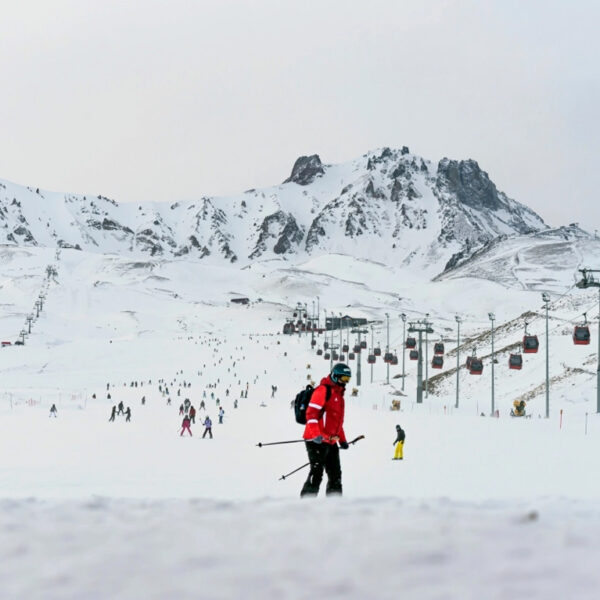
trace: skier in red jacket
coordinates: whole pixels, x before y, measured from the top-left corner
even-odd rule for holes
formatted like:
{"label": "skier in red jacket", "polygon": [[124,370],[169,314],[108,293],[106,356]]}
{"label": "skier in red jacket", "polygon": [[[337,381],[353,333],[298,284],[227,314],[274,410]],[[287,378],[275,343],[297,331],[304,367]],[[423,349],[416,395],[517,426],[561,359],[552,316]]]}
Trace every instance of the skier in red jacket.
{"label": "skier in red jacket", "polygon": [[320,384],[315,390],[312,395],[306,411],[306,425],[304,435],[310,466],[310,471],[307,479],[301,491],[301,496],[317,496],[322,479],[324,469],[327,474],[328,480],[326,490],[327,495],[342,495],[342,480],[339,453],[340,448],[347,449],[348,445],[343,427],[345,406],[344,399],[345,387],[351,377],[351,370],[346,364],[338,363],[333,368],[330,375],[322,379]]}
{"label": "skier in red jacket", "polygon": [[191,420],[190,422],[190,417],[186,414],[183,419],[182,424],[182,429],[180,435],[182,437],[186,429],[190,436],[192,436],[192,434],[190,426]]}

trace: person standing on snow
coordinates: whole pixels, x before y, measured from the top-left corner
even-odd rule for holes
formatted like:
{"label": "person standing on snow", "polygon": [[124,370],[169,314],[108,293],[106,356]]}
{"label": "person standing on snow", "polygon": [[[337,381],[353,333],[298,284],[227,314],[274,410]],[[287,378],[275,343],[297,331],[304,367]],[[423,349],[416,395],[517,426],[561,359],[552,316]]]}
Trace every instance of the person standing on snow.
{"label": "person standing on snow", "polygon": [[206,417],[203,424],[205,428],[205,430],[202,437],[203,438],[205,437],[207,433],[209,434],[211,439],[213,438],[212,431],[212,422],[209,416],[206,416]]}
{"label": "person standing on snow", "polygon": [[403,447],[405,439],[405,433],[403,429],[402,429],[400,425],[396,425],[396,440],[394,441],[395,447],[395,452],[393,460],[403,460]]}
{"label": "person standing on snow", "polygon": [[346,364],[337,363],[331,371],[330,375],[322,379],[320,385],[314,390],[306,411],[306,424],[303,436],[310,464],[310,471],[308,477],[301,490],[301,497],[310,496],[317,496],[325,469],[328,479],[326,490],[326,495],[342,495],[342,476],[339,455],[339,449],[349,449],[343,427],[345,408],[344,396],[345,388],[351,377],[351,370]]}
{"label": "person standing on snow", "polygon": [[116,407],[114,404],[111,411],[110,419],[109,417],[109,422],[113,422],[115,421],[116,411]]}
{"label": "person standing on snow", "polygon": [[221,407],[218,414],[219,420],[219,424],[223,424],[224,411],[225,410]]}
{"label": "person standing on snow", "polygon": [[126,422],[130,422],[131,420],[131,408],[129,407],[128,406],[125,412],[126,420]]}
{"label": "person standing on snow", "polygon": [[179,408],[179,414],[180,416],[184,414],[184,406],[182,403]]}
{"label": "person standing on snow", "polygon": [[191,422],[195,424],[196,409],[195,408],[192,404],[189,409],[189,415]]}
{"label": "person standing on snow", "polygon": [[56,404],[52,404],[51,409],[50,407],[50,412],[49,416],[52,417],[57,417],[57,409],[55,405]]}
{"label": "person standing on snow", "polygon": [[183,433],[187,430],[190,436],[192,436],[192,433],[190,427],[190,419],[188,415],[185,415],[182,422],[182,429],[180,435],[181,436],[183,436]]}
{"label": "person standing on snow", "polygon": [[121,400],[118,404],[118,409],[117,414],[124,414],[124,405],[122,401]]}

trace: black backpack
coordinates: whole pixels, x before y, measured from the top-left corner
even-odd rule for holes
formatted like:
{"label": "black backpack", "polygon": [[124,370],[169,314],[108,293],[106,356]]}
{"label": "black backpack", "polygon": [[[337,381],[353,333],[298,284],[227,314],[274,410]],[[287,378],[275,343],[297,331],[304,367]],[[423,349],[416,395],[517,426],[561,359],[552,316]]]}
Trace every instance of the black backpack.
{"label": "black backpack", "polygon": [[[306,424],[306,411],[315,388],[309,384],[306,388],[297,394],[294,403],[294,409],[296,422],[300,424]],[[331,387],[326,384],[326,402],[331,398]]]}

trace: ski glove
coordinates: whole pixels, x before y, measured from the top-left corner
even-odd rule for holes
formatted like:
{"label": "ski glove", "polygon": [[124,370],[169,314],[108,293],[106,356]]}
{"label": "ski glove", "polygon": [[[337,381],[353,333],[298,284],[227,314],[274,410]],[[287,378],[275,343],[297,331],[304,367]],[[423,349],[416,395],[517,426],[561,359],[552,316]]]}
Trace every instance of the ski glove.
{"label": "ski glove", "polygon": [[349,446],[348,442],[344,441],[343,442],[339,442],[339,444],[340,448],[345,450],[349,448]]}
{"label": "ski glove", "polygon": [[310,440],[308,441],[310,441],[317,444],[321,444],[323,441],[323,437],[324,436],[320,435]]}

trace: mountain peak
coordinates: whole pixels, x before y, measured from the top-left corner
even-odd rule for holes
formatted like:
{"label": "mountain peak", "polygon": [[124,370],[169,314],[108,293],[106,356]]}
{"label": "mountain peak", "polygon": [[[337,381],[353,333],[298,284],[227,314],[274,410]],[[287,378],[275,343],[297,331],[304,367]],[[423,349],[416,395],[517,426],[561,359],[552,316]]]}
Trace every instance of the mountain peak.
{"label": "mountain peak", "polygon": [[317,154],[309,156],[300,156],[295,162],[290,177],[282,183],[286,183],[293,182],[304,186],[312,183],[316,177],[323,175],[325,173],[320,158]]}

